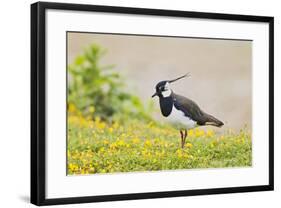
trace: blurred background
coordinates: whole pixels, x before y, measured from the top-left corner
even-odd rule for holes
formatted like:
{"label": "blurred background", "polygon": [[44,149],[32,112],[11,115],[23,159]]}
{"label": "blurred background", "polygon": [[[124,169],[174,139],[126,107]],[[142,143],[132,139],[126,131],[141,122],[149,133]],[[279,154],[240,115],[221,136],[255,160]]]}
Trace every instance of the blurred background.
{"label": "blurred background", "polygon": [[[238,129],[242,128],[246,125],[251,129],[251,101],[252,81],[251,77],[252,59],[252,41],[236,40],[200,39],[190,38],[155,37],[147,36],[119,35],[107,34],[79,33],[68,33],[67,57],[68,65],[72,64],[79,55],[92,44],[96,44],[107,51],[100,59],[100,65],[114,65],[114,70],[122,75],[125,79],[126,88],[132,93],[138,96],[145,103],[151,101],[151,96],[155,90],[155,85],[162,80],[173,79],[190,71],[191,77],[177,82],[172,85],[173,91],[179,94],[187,97],[193,100],[200,106],[202,110],[214,116],[223,121],[225,125],[222,130],[227,128]],[[159,109],[158,98],[152,99],[155,107]],[[161,119],[161,114],[157,112],[154,116]]]}

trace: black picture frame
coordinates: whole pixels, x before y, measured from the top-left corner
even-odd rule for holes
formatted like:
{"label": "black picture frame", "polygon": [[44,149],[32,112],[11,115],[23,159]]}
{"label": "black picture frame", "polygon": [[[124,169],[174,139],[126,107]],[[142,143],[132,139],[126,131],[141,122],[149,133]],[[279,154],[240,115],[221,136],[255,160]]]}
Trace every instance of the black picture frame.
{"label": "black picture frame", "polygon": [[[120,7],[102,6],[75,4],[40,2],[31,4],[31,203],[38,205],[68,204],[77,203],[111,201],[170,197],[189,196],[198,195],[230,193],[242,192],[267,191],[274,189],[274,97],[274,73],[273,69],[274,63],[274,18],[266,16],[256,16],[229,14],[208,13],[168,10],[138,8]],[[160,16],[196,18],[206,19],[229,20],[255,22],[263,22],[269,24],[269,88],[269,149],[269,165],[268,169],[269,173],[268,185],[258,186],[232,187],[192,190],[169,191],[146,193],[135,193],[115,195],[90,196],[80,197],[46,199],[46,177],[45,173],[46,161],[46,108],[45,53],[45,47],[46,33],[45,29],[46,23],[46,9],[53,9],[79,11],[115,13],[125,14],[152,15]]]}

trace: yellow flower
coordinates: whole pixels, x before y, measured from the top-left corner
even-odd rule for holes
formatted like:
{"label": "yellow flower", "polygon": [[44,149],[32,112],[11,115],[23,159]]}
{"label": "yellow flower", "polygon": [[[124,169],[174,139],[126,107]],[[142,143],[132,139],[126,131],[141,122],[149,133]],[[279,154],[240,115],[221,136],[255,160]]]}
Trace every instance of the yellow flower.
{"label": "yellow flower", "polygon": [[132,143],[135,144],[136,144],[140,143],[140,139],[136,137],[132,139]]}
{"label": "yellow flower", "polygon": [[106,139],[102,142],[106,145],[110,144],[108,143],[110,142]]}
{"label": "yellow flower", "polygon": [[113,144],[110,144],[109,148],[112,150],[115,150],[117,146],[116,143],[111,143]]}
{"label": "yellow flower", "polygon": [[188,132],[188,136],[193,137],[194,137],[195,134],[193,129],[190,129]]}
{"label": "yellow flower", "polygon": [[190,143],[186,143],[186,145],[184,145],[188,148],[191,148],[193,145]]}
{"label": "yellow flower", "polygon": [[68,168],[72,171],[77,171],[79,168],[77,164],[70,163],[68,166]]}
{"label": "yellow flower", "polygon": [[106,125],[105,124],[104,122],[98,122],[100,123],[96,123],[96,127],[99,129],[104,129]]}
{"label": "yellow flower", "polygon": [[114,128],[112,129],[117,129],[119,127],[119,123],[117,122],[115,122],[112,127]]}
{"label": "yellow flower", "polygon": [[215,134],[213,130],[212,129],[208,129],[210,130],[207,130],[206,135],[208,137],[213,137]]}
{"label": "yellow flower", "polygon": [[204,136],[205,132],[203,130],[197,129],[195,131],[195,135],[196,137],[200,137]]}
{"label": "yellow flower", "polygon": [[152,144],[150,140],[146,140],[144,143],[145,146],[147,147],[151,147],[152,145]]}
{"label": "yellow flower", "polygon": [[68,106],[68,112],[73,113],[77,112],[76,111],[76,106],[74,104],[70,103]]}
{"label": "yellow flower", "polygon": [[179,148],[176,152],[178,158],[182,158],[187,157],[187,154],[185,154],[184,150],[180,149]]}
{"label": "yellow flower", "polygon": [[116,145],[119,146],[125,146],[125,141],[123,140],[119,140],[119,138],[116,142]]}
{"label": "yellow flower", "polygon": [[87,120],[82,116],[79,117],[79,122],[80,126],[87,127]]}
{"label": "yellow flower", "polygon": [[99,150],[99,152],[103,153],[105,150],[104,146],[103,148],[102,146]]}

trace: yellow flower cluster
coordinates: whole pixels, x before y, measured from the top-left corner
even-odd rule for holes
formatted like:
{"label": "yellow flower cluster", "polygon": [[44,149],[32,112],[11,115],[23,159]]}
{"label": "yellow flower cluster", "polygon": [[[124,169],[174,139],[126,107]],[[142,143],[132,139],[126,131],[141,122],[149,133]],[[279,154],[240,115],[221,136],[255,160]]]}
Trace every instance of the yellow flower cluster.
{"label": "yellow flower cluster", "polygon": [[[246,131],[242,131],[236,134],[234,132],[217,135],[212,129],[203,130],[199,128],[193,129],[188,131],[188,135],[184,149],[181,148],[180,141],[180,135],[177,129],[166,124],[162,124],[152,121],[147,123],[142,121],[132,119],[125,122],[120,121],[108,122],[104,121],[97,116],[93,119],[84,117],[76,110],[75,106],[68,105],[68,146],[67,148],[68,174],[87,174],[117,172],[146,171],[196,168],[219,167],[247,166],[251,165],[251,138],[250,133]],[[93,113],[96,110],[92,108]]]}
{"label": "yellow flower cluster", "polygon": [[198,137],[196,138],[200,137],[211,138],[215,136],[215,132],[211,129],[209,129],[206,131],[203,130],[199,128],[195,128],[197,129],[190,129],[188,132],[188,136],[191,137]]}

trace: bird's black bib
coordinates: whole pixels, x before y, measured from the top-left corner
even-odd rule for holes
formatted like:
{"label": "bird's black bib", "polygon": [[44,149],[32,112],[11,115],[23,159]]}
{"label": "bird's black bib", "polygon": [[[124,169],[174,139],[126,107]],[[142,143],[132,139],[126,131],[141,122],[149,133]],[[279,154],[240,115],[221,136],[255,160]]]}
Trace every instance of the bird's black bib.
{"label": "bird's black bib", "polygon": [[169,116],[172,111],[173,107],[173,98],[171,97],[167,97],[165,98],[161,98],[159,99],[161,112],[162,112],[162,115],[166,117]]}

